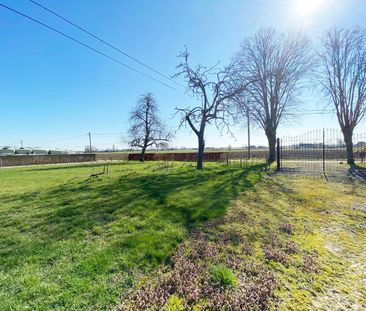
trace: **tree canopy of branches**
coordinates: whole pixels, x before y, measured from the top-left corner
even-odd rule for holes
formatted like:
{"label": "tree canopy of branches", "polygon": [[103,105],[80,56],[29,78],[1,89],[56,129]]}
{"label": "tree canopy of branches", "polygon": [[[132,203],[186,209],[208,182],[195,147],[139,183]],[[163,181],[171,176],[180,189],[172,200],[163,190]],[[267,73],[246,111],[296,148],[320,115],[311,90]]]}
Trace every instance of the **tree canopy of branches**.
{"label": "tree canopy of branches", "polygon": [[188,61],[189,57],[187,49],[178,56],[182,57],[182,62],[177,66],[178,72],[174,77],[183,76],[187,83],[187,91],[200,101],[200,105],[194,107],[176,108],[177,112],[181,114],[181,119],[180,126],[188,124],[197,137],[198,143],[197,170],[203,169],[203,165],[205,144],[205,135],[206,125],[214,123],[221,131],[225,128],[229,131],[230,100],[244,90],[245,83],[236,84],[232,83],[233,74],[232,67],[229,66],[222,70],[219,70],[214,66],[210,68],[199,65],[195,67],[191,67]]}
{"label": "tree canopy of branches", "polygon": [[242,43],[241,48],[234,60],[235,66],[241,79],[251,80],[251,83],[242,96],[245,97],[241,102],[248,106],[251,116],[263,129],[268,140],[269,149],[268,162],[274,162],[276,155],[275,151],[277,130],[280,123],[286,118],[291,117],[297,102],[298,97],[306,85],[306,77],[309,70],[313,65],[312,57],[310,54],[311,47],[309,41],[300,33],[279,33],[272,29],[261,29],[252,37],[248,38]]}
{"label": "tree canopy of branches", "polygon": [[365,115],[366,109],[366,42],[365,31],[358,28],[344,29],[338,29],[336,28],[326,32],[322,40],[322,48],[319,54],[321,67],[320,76],[320,81],[325,93],[335,108],[337,118],[343,134],[347,152],[347,163],[354,166],[353,143],[353,132],[355,128]]}
{"label": "tree canopy of branches", "polygon": [[143,94],[138,100],[137,104],[130,114],[130,118],[129,143],[130,147],[136,147],[141,148],[141,154],[140,159],[143,163],[145,156],[146,149],[152,146],[159,147],[166,147],[170,139],[170,133],[166,129],[165,125],[160,119],[158,115],[158,109],[156,101],[152,93]]}

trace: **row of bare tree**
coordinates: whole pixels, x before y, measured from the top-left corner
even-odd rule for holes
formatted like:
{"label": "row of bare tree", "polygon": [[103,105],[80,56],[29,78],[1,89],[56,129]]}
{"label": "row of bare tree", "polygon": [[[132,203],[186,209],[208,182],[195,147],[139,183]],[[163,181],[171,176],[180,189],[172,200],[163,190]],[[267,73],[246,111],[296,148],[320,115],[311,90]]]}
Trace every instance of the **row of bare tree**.
{"label": "row of bare tree", "polygon": [[[278,126],[287,119],[293,117],[305,88],[314,87],[325,95],[324,106],[332,104],[343,133],[347,151],[347,162],[354,166],[353,145],[352,139],[354,130],[366,113],[366,35],[364,30],[355,27],[348,29],[340,29],[336,28],[326,32],[322,39],[319,51],[313,52],[310,41],[301,33],[280,33],[272,29],[261,29],[255,35],[244,40],[239,51],[227,67],[219,69],[218,65],[207,67],[201,65],[190,66],[187,48],[179,55],[182,60],[177,67],[178,72],[174,77],[183,77],[187,84],[187,93],[196,98],[199,104],[194,106],[175,108],[180,117],[180,127],[187,124],[197,137],[198,143],[197,169],[203,169],[205,142],[205,131],[207,126],[213,124],[222,131],[226,129],[230,133],[230,126],[241,121],[241,117],[249,115],[263,130],[268,140],[269,151],[268,162],[275,161],[276,138]],[[136,107],[131,114],[130,146],[142,148],[141,158],[143,162],[146,149],[150,146],[165,146],[171,136],[158,116],[156,102],[152,93],[148,93],[141,96]]]}

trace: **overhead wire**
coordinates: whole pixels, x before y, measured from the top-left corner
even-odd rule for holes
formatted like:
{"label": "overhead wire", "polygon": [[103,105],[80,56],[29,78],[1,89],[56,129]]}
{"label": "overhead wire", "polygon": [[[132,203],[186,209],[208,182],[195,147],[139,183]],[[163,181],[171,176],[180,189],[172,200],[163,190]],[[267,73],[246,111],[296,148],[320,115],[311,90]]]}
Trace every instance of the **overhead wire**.
{"label": "overhead wire", "polygon": [[123,51],[119,48],[103,39],[101,37],[94,34],[89,31],[83,27],[80,26],[74,22],[58,13],[48,8],[44,5],[37,2],[33,0],[29,0],[30,2],[48,12],[59,18],[83,32],[95,39],[99,41],[118,52],[134,61],[155,73],[176,84],[180,86],[185,88],[185,86],[176,81],[170,77],[159,71],[150,66],[138,59]]}
{"label": "overhead wire", "polygon": [[87,137],[87,134],[82,134],[84,135],[80,135],[72,137],[60,139],[55,140],[43,141],[39,141],[33,142],[31,141],[32,144],[37,144],[50,143],[54,143],[68,141],[73,140],[78,138]]}
{"label": "overhead wire", "polygon": [[[65,37],[70,40],[78,44],[123,66],[141,75],[165,86],[173,90],[180,92],[180,91],[170,85],[155,78],[122,62],[115,58],[73,37],[61,31],[38,20],[32,17],[6,5],[0,3],[0,6],[27,19],[36,23],[55,32],[60,35]],[[183,86],[164,74],[118,48],[73,22],[59,14],[49,9],[43,5],[33,0],[29,0],[29,1],[61,19],[77,28],[92,37],[138,63],[146,68],[176,84]],[[304,115],[320,114],[327,114],[331,113],[330,111],[310,110],[305,110],[300,112]],[[74,139],[86,136],[85,134],[83,135],[74,137],[60,140],[55,140],[41,143],[49,143],[60,142]],[[96,134],[92,134],[98,136],[121,135],[124,133],[118,132],[120,133]]]}
{"label": "overhead wire", "polygon": [[178,92],[183,93],[172,86],[149,75],[126,64],[111,56],[110,56],[103,52],[65,33],[36,19],[28,15],[6,5],[0,2],[0,6],[8,10],[25,18],[53,31],[86,48],[115,62],[143,76],[163,85],[169,88]]}

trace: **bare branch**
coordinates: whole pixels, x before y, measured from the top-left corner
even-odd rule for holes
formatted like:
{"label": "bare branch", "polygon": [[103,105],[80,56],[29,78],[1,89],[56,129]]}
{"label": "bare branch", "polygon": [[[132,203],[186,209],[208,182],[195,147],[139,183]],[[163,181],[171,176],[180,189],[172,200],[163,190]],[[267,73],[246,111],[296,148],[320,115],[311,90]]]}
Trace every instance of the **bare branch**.
{"label": "bare branch", "polygon": [[180,127],[187,123],[197,137],[199,146],[197,166],[198,170],[202,168],[202,164],[205,144],[204,141],[205,130],[207,125],[213,123],[221,131],[226,128],[230,134],[230,120],[231,108],[230,103],[233,98],[243,92],[249,82],[241,83],[233,83],[233,67],[229,66],[221,70],[217,68],[217,64],[211,67],[205,67],[201,65],[192,68],[188,62],[189,54],[186,48],[180,55],[183,59],[181,63],[177,66],[178,72],[174,77],[183,76],[187,83],[187,91],[198,99],[201,104],[195,107],[181,108],[176,108],[176,110],[181,116]]}
{"label": "bare branch", "polygon": [[365,31],[357,28],[339,29],[337,28],[327,31],[322,40],[322,48],[319,54],[318,53],[321,66],[321,70],[319,74],[319,80],[323,88],[323,90],[334,106],[340,126],[344,135],[344,138],[347,149],[347,159],[349,164],[354,165],[353,152],[353,145],[352,138],[354,129],[364,116],[366,111],[366,36]]}
{"label": "bare branch", "polygon": [[137,147],[142,149],[141,157],[141,161],[143,161],[145,152],[148,147],[154,146],[158,148],[166,146],[171,137],[171,133],[167,131],[165,126],[158,116],[158,110],[155,98],[152,93],[146,93],[139,98],[136,106],[130,114],[130,123],[129,138],[130,136],[129,145],[132,147]]}
{"label": "bare branch", "polygon": [[261,29],[252,37],[245,39],[242,45],[241,49],[234,59],[235,66],[240,80],[251,80],[245,92],[241,93],[242,99],[235,102],[244,103],[251,112],[253,119],[263,128],[268,139],[270,148],[269,161],[275,160],[275,145],[277,129],[279,125],[284,118],[289,117],[297,102],[296,100],[306,86],[306,78],[309,71],[314,65],[313,59],[310,53],[310,42],[300,33],[278,33],[272,29]]}

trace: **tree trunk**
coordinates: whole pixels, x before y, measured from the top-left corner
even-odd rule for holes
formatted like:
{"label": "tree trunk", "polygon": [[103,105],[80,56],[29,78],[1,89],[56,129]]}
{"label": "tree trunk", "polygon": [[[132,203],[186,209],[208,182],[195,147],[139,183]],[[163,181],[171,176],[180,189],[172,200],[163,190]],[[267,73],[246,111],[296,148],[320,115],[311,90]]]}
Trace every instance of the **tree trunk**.
{"label": "tree trunk", "polygon": [[355,165],[353,151],[353,131],[350,129],[345,128],[345,129],[342,130],[346,147],[347,161],[348,164],[352,166],[354,166]]}
{"label": "tree trunk", "polygon": [[145,158],[146,147],[143,147],[140,155],[140,161],[143,162],[144,162]]}
{"label": "tree trunk", "polygon": [[265,133],[267,137],[269,149],[268,159],[267,159],[269,164],[273,163],[276,159],[276,135],[275,131],[267,130],[266,129]]}
{"label": "tree trunk", "polygon": [[198,153],[197,164],[197,168],[198,170],[202,170],[203,169],[204,151],[205,146],[204,135],[205,134],[201,133],[198,136]]}

